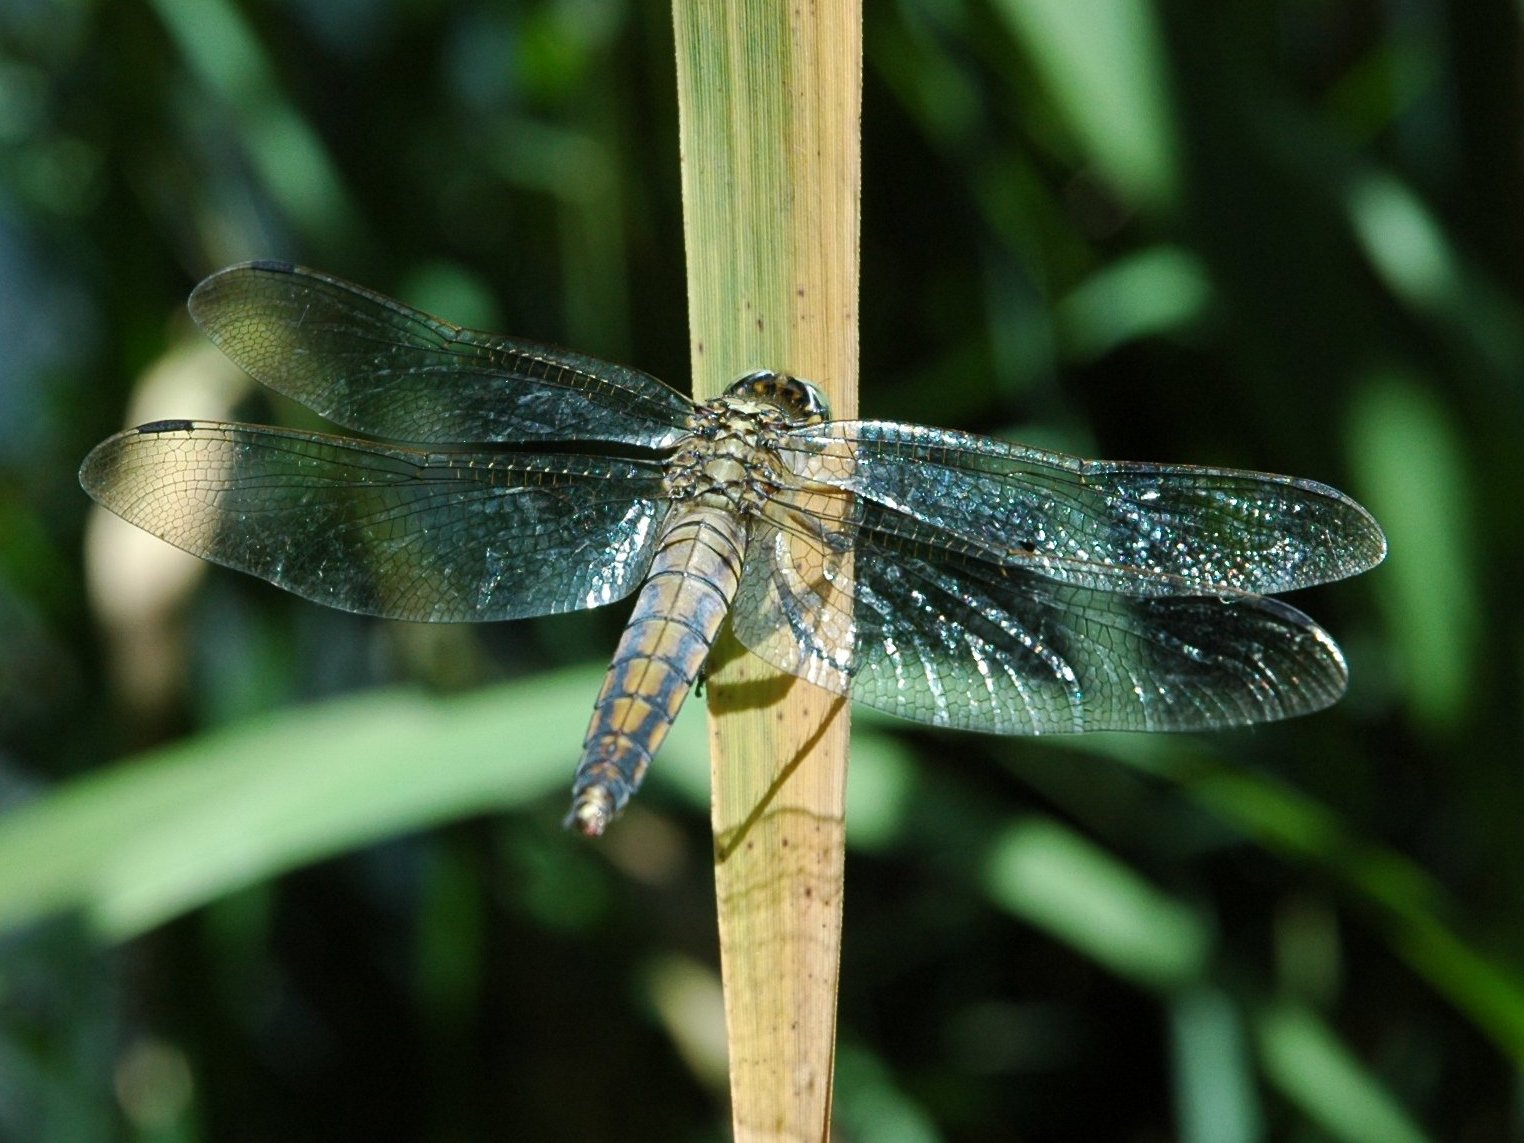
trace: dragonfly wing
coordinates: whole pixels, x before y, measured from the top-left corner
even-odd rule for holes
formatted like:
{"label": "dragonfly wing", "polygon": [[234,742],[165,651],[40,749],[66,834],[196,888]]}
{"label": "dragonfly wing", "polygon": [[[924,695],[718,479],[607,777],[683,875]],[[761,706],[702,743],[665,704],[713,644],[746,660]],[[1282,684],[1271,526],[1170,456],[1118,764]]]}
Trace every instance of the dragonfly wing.
{"label": "dragonfly wing", "polygon": [[1000,566],[965,552],[905,539],[897,530],[893,513],[870,503],[862,515],[850,551],[837,555],[828,575],[816,570],[814,557],[799,561],[799,539],[769,519],[756,524],[731,621],[741,642],[783,670],[892,714],[929,724],[1003,734],[1043,734],[1103,730],[1201,730],[1276,720],[1324,708],[1343,694],[1347,675],[1343,657],[1329,635],[1293,607],[1256,595],[1180,597],[1128,595],[1065,583],[1029,568]]}
{"label": "dragonfly wing", "polygon": [[685,396],[646,373],[550,346],[464,329],[342,280],[284,263],[254,262],[228,268],[203,280],[192,293],[188,307],[197,323],[229,357],[267,387],[295,399],[334,423],[375,436],[427,443],[599,440],[665,448],[683,435],[693,405]]}
{"label": "dragonfly wing", "polygon": [[828,422],[795,430],[783,460],[805,480],[842,488],[889,511],[880,526],[909,535],[930,531],[940,542],[997,564],[1024,568],[1069,585],[1144,595],[1269,594],[1340,579],[1375,566],[1385,555],[1385,538],[1370,513],[1345,495],[1318,482],[1241,470],[1087,460],[956,432],[890,422]]}
{"label": "dragonfly wing", "polygon": [[97,501],[132,523],[198,556],[256,575],[305,598],[350,611],[418,621],[498,620],[592,607],[623,597],[638,584],[651,560],[653,541],[663,511],[659,467],[646,462],[545,454],[423,452],[331,436],[246,425],[167,420],[119,433],[92,450],[80,470],[81,483]]}

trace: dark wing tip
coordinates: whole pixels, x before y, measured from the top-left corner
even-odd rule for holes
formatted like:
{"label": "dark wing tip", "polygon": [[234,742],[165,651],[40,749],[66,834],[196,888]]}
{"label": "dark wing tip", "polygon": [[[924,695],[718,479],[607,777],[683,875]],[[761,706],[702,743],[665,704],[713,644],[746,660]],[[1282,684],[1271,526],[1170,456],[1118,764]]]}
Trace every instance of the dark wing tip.
{"label": "dark wing tip", "polygon": [[1333,488],[1308,482],[1310,487],[1324,494],[1339,510],[1324,535],[1324,542],[1332,549],[1333,557],[1323,578],[1313,582],[1327,582],[1360,574],[1381,564],[1388,554],[1388,542],[1383,530],[1371,512],[1351,497]]}
{"label": "dark wing tip", "polygon": [[1362,506],[1357,505],[1364,517],[1365,531],[1365,555],[1367,561],[1363,570],[1374,567],[1385,560],[1389,550],[1388,541],[1384,531],[1371,513]]}
{"label": "dark wing tip", "polygon": [[125,432],[116,434],[96,445],[82,461],[77,476],[81,487],[94,499],[100,501],[104,490],[121,457],[121,441],[124,436],[135,435],[139,430],[130,429]]}
{"label": "dark wing tip", "polygon": [[119,432],[96,445],[84,458],[78,471],[78,479],[82,487],[94,498],[105,503],[104,496],[110,485],[114,474],[126,455],[134,438],[170,433],[190,432],[196,429],[197,422],[186,419],[164,419],[146,423]]}
{"label": "dark wing tip", "polygon": [[296,275],[305,272],[297,264],[287,261],[266,259],[243,262],[217,270],[201,280],[192,290],[186,305],[197,324],[205,328],[204,316],[218,292],[253,274],[269,274]]}
{"label": "dark wing tip", "polygon": [[1306,650],[1308,669],[1322,672],[1313,680],[1315,693],[1320,687],[1323,698],[1313,695],[1312,704],[1289,712],[1293,714],[1310,713],[1330,705],[1343,695],[1348,683],[1348,665],[1342,650],[1328,632],[1309,616],[1282,600],[1272,597],[1259,597],[1255,608],[1273,619],[1291,633],[1291,643],[1295,651]]}
{"label": "dark wing tip", "polygon": [[214,271],[202,280],[202,285],[230,276],[237,276],[251,272],[277,273],[289,275],[303,273],[303,268],[290,261],[274,259],[255,259],[229,265]]}
{"label": "dark wing tip", "polygon": [[282,260],[266,259],[257,259],[228,269],[247,269],[279,273],[291,274],[297,272],[298,268],[294,263]]}

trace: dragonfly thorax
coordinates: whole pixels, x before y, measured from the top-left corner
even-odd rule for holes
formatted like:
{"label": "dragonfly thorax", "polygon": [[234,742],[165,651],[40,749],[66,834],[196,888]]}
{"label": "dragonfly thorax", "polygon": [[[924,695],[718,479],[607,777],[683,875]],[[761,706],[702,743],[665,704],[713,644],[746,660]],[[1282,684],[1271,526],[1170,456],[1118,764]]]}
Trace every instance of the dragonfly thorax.
{"label": "dragonfly thorax", "polygon": [[741,377],[721,396],[695,409],[689,423],[690,434],[680,441],[667,462],[663,489],[671,500],[705,503],[745,515],[757,513],[786,477],[778,452],[785,436],[792,428],[824,419],[825,401],[813,385],[773,371],[758,371]]}

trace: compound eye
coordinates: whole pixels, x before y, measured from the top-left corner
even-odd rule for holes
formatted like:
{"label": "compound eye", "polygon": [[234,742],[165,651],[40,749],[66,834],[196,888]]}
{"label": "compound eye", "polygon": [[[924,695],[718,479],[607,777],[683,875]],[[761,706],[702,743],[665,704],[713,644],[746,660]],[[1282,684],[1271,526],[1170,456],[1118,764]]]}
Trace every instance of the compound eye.
{"label": "compound eye", "polygon": [[813,383],[795,378],[789,378],[790,402],[794,407],[795,415],[804,423],[815,423],[829,418],[829,406],[822,392]]}
{"label": "compound eye", "polygon": [[828,405],[820,391],[811,383],[777,371],[761,369],[742,375],[727,388],[725,396],[766,402],[780,408],[790,419],[803,424],[816,422],[828,418]]}
{"label": "compound eye", "polygon": [[780,384],[788,379],[786,375],[767,369],[758,369],[742,375],[730,384],[725,391],[724,396],[731,397],[774,400],[774,394]]}

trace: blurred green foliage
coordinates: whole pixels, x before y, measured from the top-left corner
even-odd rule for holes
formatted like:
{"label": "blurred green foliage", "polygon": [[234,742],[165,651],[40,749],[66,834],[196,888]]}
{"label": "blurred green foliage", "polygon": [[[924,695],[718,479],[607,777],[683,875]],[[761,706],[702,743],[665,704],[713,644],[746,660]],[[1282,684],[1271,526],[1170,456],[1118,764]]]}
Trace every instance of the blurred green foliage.
{"label": "blurred green foliage", "polygon": [[[1218,5],[1169,0],[905,0],[867,12],[862,315],[864,413],[985,431],[1076,452],[1283,470],[1336,483],[1373,508],[1393,543],[1381,570],[1300,600],[1340,638],[1352,661],[1352,692],[1336,710],[1294,723],[1211,737],[1001,741],[857,720],[837,1110],[844,1137],[862,1139],[1503,1140],[1518,1131],[1524,1011],[1524,846],[1518,824],[1524,239],[1520,13],[1505,1]],[[670,18],[660,3],[379,0],[14,0],[0,8],[0,1101],[0,1137],[48,1139],[354,1138],[719,1139],[726,1134],[700,712],[692,706],[630,814],[595,848],[559,830],[575,748],[623,609],[494,628],[410,628],[325,612],[235,576],[174,563],[91,520],[73,473],[89,446],[124,423],[159,416],[295,417],[201,351],[182,300],[206,272],[243,257],[293,257],[469,323],[573,345],[683,383],[687,359]]]}

